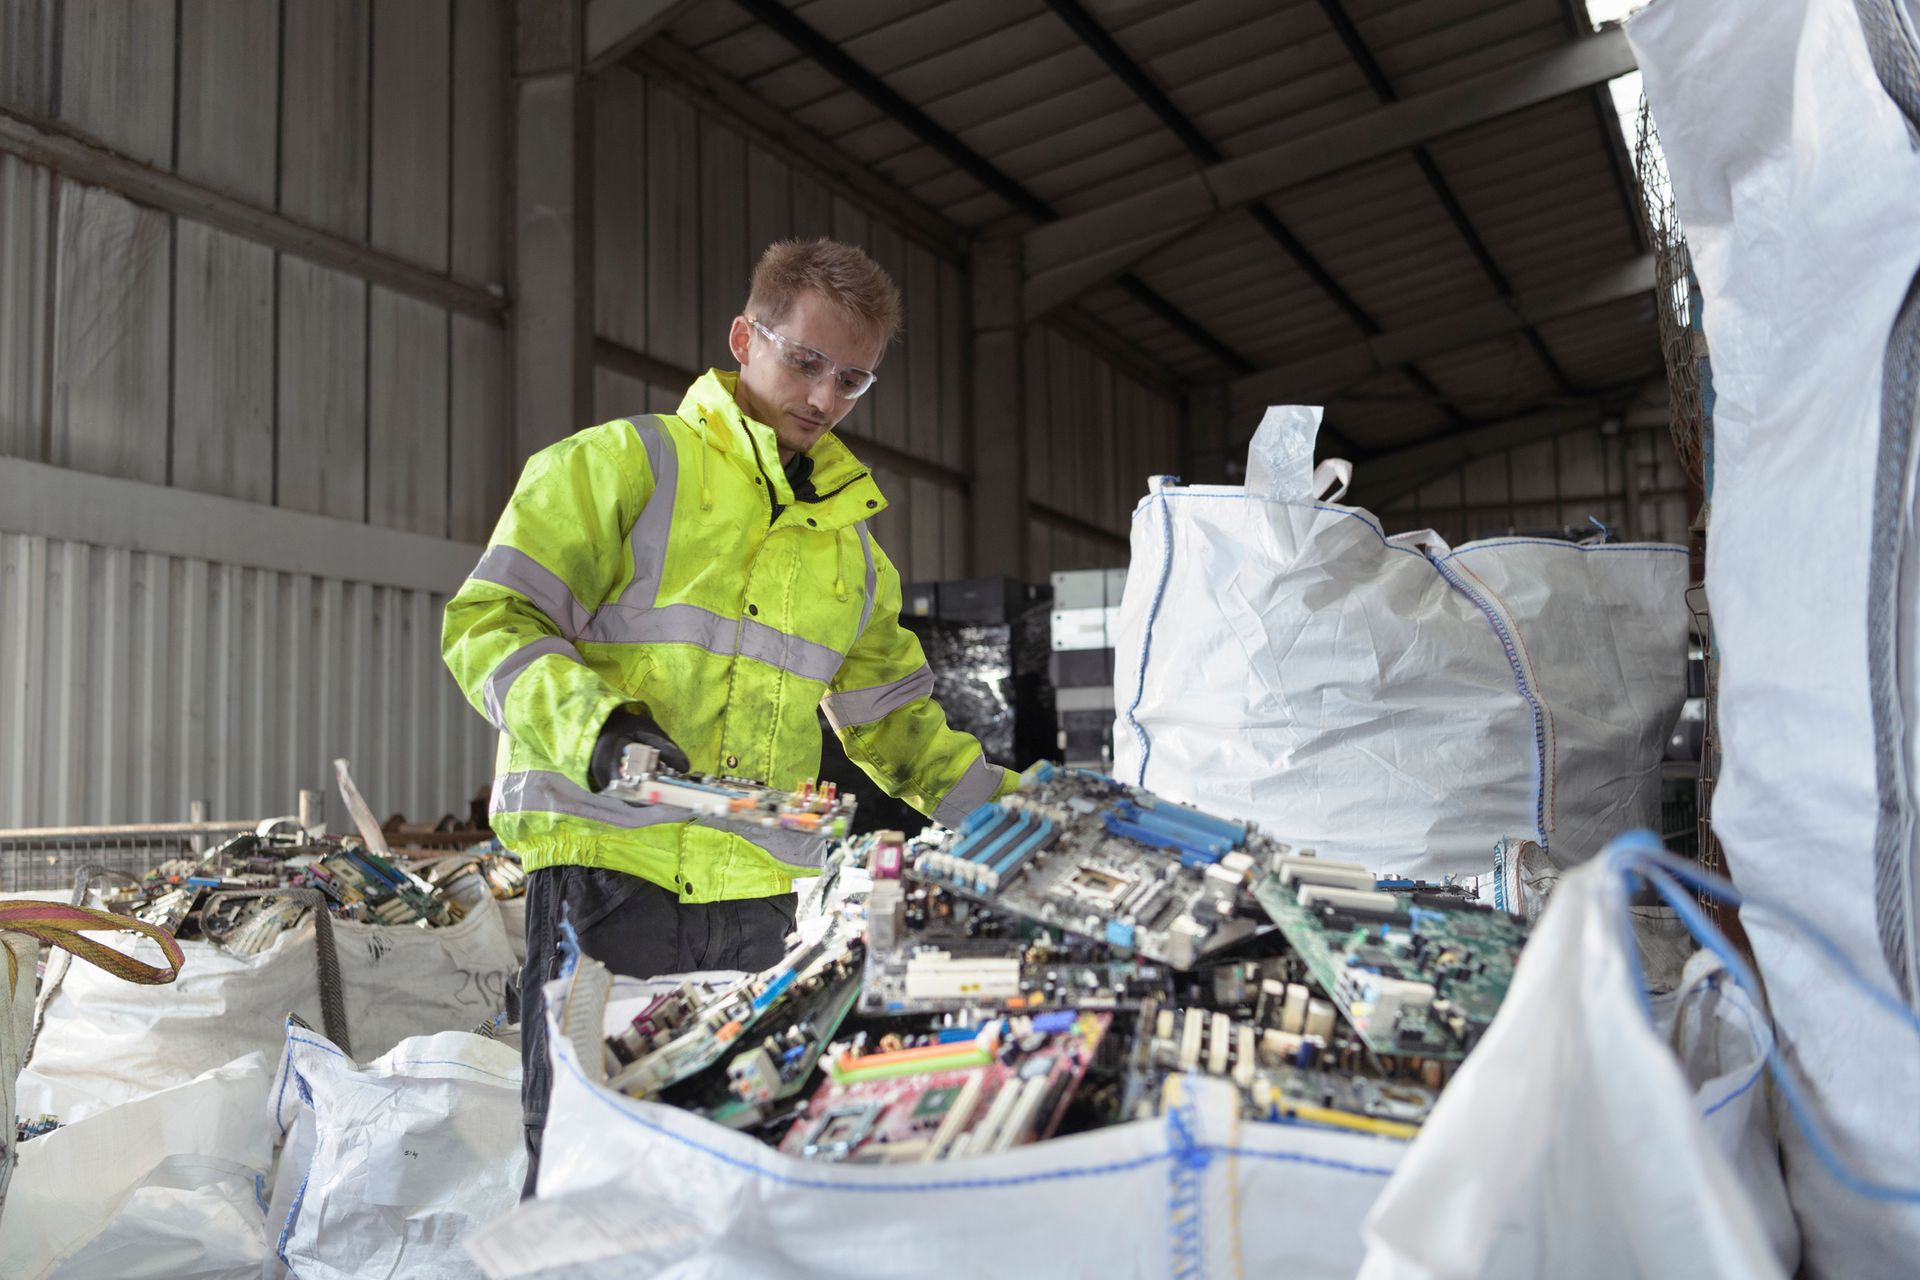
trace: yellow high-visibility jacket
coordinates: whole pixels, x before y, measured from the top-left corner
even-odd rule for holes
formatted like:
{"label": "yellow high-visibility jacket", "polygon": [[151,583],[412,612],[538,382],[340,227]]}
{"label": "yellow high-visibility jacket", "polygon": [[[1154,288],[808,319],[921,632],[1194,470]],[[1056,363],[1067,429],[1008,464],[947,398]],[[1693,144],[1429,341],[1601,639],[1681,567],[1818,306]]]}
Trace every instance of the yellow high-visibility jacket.
{"label": "yellow high-visibility jacket", "polygon": [[676,414],[618,419],[573,435],[530,458],[483,557],[445,611],[442,656],[469,699],[503,734],[490,814],[495,833],[532,869],[561,863],[603,867],[641,876],[695,903],[787,893],[794,877],[817,873],[827,841],[799,830],[722,830],[669,806],[638,807],[589,791],[586,773],[599,730],[615,709],[641,703],[688,756],[693,769],[791,788],[816,775],[821,744],[816,715],[822,706],[850,757],[885,790],[949,826],[1017,785],[1019,776],[986,761],[976,738],[952,729],[930,695],[934,681],[917,638],[900,625],[901,581],[866,524],[886,503],[868,470],[830,433],[810,450],[817,501],[798,503],[780,466],[774,431],[742,414],[733,395],[738,376],[715,370],[695,381]]}

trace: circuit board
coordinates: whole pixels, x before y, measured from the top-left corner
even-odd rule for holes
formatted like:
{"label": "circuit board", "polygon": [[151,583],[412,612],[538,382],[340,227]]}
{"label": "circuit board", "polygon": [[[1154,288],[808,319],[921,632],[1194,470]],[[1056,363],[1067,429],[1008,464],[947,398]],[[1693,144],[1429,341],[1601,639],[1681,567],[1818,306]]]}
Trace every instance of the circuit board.
{"label": "circuit board", "polygon": [[857,800],[851,793],[841,793],[834,783],[805,783],[793,792],[770,788],[754,781],[710,775],[680,773],[661,766],[657,749],[631,743],[626,747],[618,776],[607,787],[605,793],[637,806],[662,805],[686,810],[707,825],[742,828],[769,827],[811,834],[830,839],[843,839],[850,833]]}
{"label": "circuit board", "polygon": [[737,1046],[749,1042],[742,1037],[774,1023],[791,1001],[815,999],[824,988],[850,981],[856,986],[863,966],[864,945],[851,920],[837,916],[819,941],[796,948],[776,966],[694,1005],[691,996],[676,992],[645,1008],[631,1025],[605,1040],[614,1065],[607,1085],[636,1097],[650,1096],[712,1067]]}
{"label": "circuit board", "polygon": [[933,883],[895,881],[877,880],[868,901],[868,945],[861,1011],[872,1014],[1028,1012],[1066,1006],[1096,1010],[1136,1009],[1142,1000],[1167,993],[1167,970],[1157,962],[1115,952],[1111,947],[1000,913]]}
{"label": "circuit board", "polygon": [[779,1144],[782,1152],[805,1159],[865,1164],[912,1163],[990,1154],[1049,1137],[1057,1127],[1108,1028],[1111,1014],[1057,1010],[1031,1018],[999,1019],[978,1030],[874,1053],[836,1052],[830,1076]]}
{"label": "circuit board", "polygon": [[1319,987],[1370,1048],[1379,1054],[1444,1059],[1460,1059],[1477,1043],[1505,997],[1526,932],[1525,922],[1437,888],[1412,892],[1382,891],[1363,867],[1313,858],[1281,857],[1256,881],[1254,894]]}
{"label": "circuit board", "polygon": [[1246,888],[1254,869],[1288,850],[1250,827],[1173,803],[1089,771],[1060,769],[1043,760],[1024,773],[1019,790],[974,811],[955,832],[930,847],[916,847],[910,875],[1042,925],[1075,933],[1184,969],[1192,967],[1203,954],[1252,933],[1260,916]]}
{"label": "circuit board", "polygon": [[1127,1068],[1122,1112],[1130,1119],[1147,1118],[1161,1113],[1167,1079],[1195,1071],[1231,1081],[1240,1092],[1244,1117],[1261,1122],[1306,1124],[1409,1139],[1426,1120],[1437,1094],[1420,1081],[1371,1069],[1360,1054],[1344,1049],[1336,1035],[1332,1040],[1290,1034],[1201,1008],[1145,1009]]}
{"label": "circuit board", "polygon": [[384,924],[405,924],[426,921],[441,925],[452,920],[448,905],[427,882],[390,860],[364,848],[345,848],[307,862],[298,857],[288,860],[287,867],[304,866],[304,882],[318,889],[337,906],[337,913],[344,917]]}
{"label": "circuit board", "polygon": [[740,1051],[663,1091],[661,1099],[693,1111],[728,1127],[745,1128],[758,1124],[787,1100],[803,1092],[814,1078],[816,1063],[858,999],[862,969],[853,965],[831,967],[817,987],[797,993],[755,1023],[751,1037],[743,1035],[734,1045]]}

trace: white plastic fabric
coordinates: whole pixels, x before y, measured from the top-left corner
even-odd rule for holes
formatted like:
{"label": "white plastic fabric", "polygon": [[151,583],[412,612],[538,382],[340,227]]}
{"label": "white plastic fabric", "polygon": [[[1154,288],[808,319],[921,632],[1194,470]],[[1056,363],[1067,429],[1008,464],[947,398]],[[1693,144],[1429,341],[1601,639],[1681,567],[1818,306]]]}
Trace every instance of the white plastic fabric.
{"label": "white plastic fabric", "polygon": [[[1882,445],[1881,402],[1890,335],[1920,263],[1920,149],[1874,66],[1862,13],[1892,22],[1888,47],[1915,46],[1913,4],[1846,0],[1661,0],[1628,24],[1700,285],[1715,400],[1707,584],[1720,663],[1719,723],[1724,755],[1712,812],[1732,876],[1743,890],[1792,903],[1835,938],[1857,966],[1888,992],[1899,989],[1881,941],[1875,906],[1876,750],[1867,622],[1875,603],[1897,609],[1901,666],[1911,673],[1916,653],[1911,589],[1913,472],[1895,476],[1896,520],[1876,517],[1876,461]],[[1838,1155],[1863,1175],[1884,1183],[1920,1184],[1920,1057],[1912,1039],[1798,936],[1762,912],[1743,915],[1780,1036]],[[1782,1115],[1778,1124],[1811,1276],[1911,1275],[1920,1250],[1920,1205],[1869,1199],[1845,1189],[1815,1157],[1796,1125]],[[1912,781],[1916,718],[1911,688],[1902,691],[1905,743],[1885,763],[1891,777]],[[1900,557],[1876,553],[1874,540],[1892,531],[1905,549]],[[1873,574],[1891,569],[1896,581],[1876,593]]]}
{"label": "white plastic fabric", "polygon": [[302,1280],[355,1280],[368,1276],[403,1276],[425,1280],[473,1276],[476,1267],[461,1246],[467,1235],[515,1206],[526,1170],[520,1095],[521,1073],[518,1050],[463,1031],[410,1038],[365,1067],[357,1064],[315,1031],[289,1026],[286,1053],[271,1101],[271,1131],[286,1138],[269,1218],[277,1258]]}
{"label": "white plastic fabric", "polygon": [[525,957],[525,931],[527,896],[523,894],[514,898],[497,900],[503,927],[515,965],[523,965]]}
{"label": "white plastic fabric", "polygon": [[1518,963],[1510,993],[1485,1037],[1448,1086],[1416,1143],[1367,1219],[1368,1252],[1361,1280],[1617,1280],[1622,1277],[1672,1277],[1676,1280],[1761,1280],[1792,1275],[1799,1251],[1764,1103],[1765,1019],[1731,983],[1710,985],[1702,971],[1691,995],[1678,997],[1679,1057],[1641,999],[1624,876],[1603,861],[1592,861],[1565,875]]}
{"label": "white plastic fabric", "polygon": [[[188,959],[178,980],[167,986],[133,986],[86,965],[73,965],[50,1005],[30,1064],[20,1077],[18,1106],[69,1121],[186,1080],[251,1051],[277,1062],[284,1047],[284,1021],[290,1012],[316,1027],[321,1025],[314,926],[309,920],[284,934],[270,950],[254,956],[238,956],[209,942],[182,943]],[[507,978],[516,968],[496,904],[489,900],[453,926],[435,929],[334,922],[334,933],[352,1049],[376,1057],[406,1037],[444,1030],[470,1030],[501,1010]],[[150,962],[160,954],[152,942],[138,938],[127,950]]]}
{"label": "white plastic fabric", "polygon": [[256,1280],[267,1244],[261,1195],[272,1162],[268,1127],[262,1122],[271,1076],[267,1058],[255,1053],[181,1084],[108,1109],[23,1144],[6,1214],[0,1218],[0,1275],[10,1280]]}
{"label": "white plastic fabric", "polygon": [[784,1156],[758,1141],[666,1105],[632,1100],[585,1079],[564,1036],[550,1033],[555,1080],[542,1155],[539,1196],[472,1238],[469,1248],[493,1280],[647,1276],[700,1280],[742,1277],[977,1277],[989,1257],[1023,1275],[1351,1277],[1360,1259],[1359,1221],[1407,1147],[1398,1141],[1297,1127],[1242,1123],[1229,1084],[1195,1079],[1192,1105],[1162,1121],[1134,1123],[965,1161],[885,1167],[821,1164]]}
{"label": "white plastic fabric", "polygon": [[1247,486],[1176,486],[1159,477],[1136,510],[1116,655],[1115,774],[1124,782],[1257,824],[1276,838],[1387,872],[1422,876],[1489,875],[1498,839],[1524,836],[1545,845],[1562,867],[1587,859],[1617,832],[1657,822],[1662,748],[1684,696],[1687,552],[1662,544],[1575,545],[1551,540],[1500,537],[1450,548],[1429,530],[1389,537],[1371,513],[1318,496],[1351,473],[1311,464],[1319,409],[1270,408],[1251,445]]}
{"label": "white plastic fabric", "polygon": [[31,1031],[36,984],[37,942],[23,935],[0,931],[0,1218],[4,1217],[10,1176],[14,1166],[15,1128],[11,1120],[16,1116],[15,1099],[16,1080]]}

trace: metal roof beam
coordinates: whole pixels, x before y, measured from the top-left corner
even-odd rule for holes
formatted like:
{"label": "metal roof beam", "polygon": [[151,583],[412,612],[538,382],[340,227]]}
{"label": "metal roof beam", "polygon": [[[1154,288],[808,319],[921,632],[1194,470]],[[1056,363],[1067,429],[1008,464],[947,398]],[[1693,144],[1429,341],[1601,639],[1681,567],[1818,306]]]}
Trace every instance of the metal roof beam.
{"label": "metal roof beam", "polygon": [[[826,181],[834,191],[902,230],[910,239],[962,267],[968,262],[966,233],[905,190],[858,164],[848,155],[755,96],[667,35],[647,42],[628,56],[626,64],[696,101],[702,110],[746,133],[753,141],[785,153],[789,161]],[[1160,395],[1177,400],[1184,392],[1184,381],[1160,358],[1131,343],[1080,309],[1066,308],[1050,318],[1050,323],[1099,349],[1129,376]]]}
{"label": "metal roof beam", "polygon": [[1653,255],[1642,255],[1554,290],[1512,297],[1449,312],[1444,316],[1384,333],[1365,341],[1243,377],[1231,385],[1236,410],[1280,402],[1309,402],[1368,376],[1528,329],[1535,325],[1650,292],[1657,286]]}
{"label": "metal roof beam", "polygon": [[[1472,222],[1428,148],[1423,145],[1412,149],[1412,157],[1438,202],[1497,293],[1504,296],[1513,293],[1511,284]],[[1400,95],[1340,0],[1320,0],[1321,10],[1383,104],[1397,101]],[[1524,335],[1538,359],[1562,394],[1573,394],[1575,387],[1539,333],[1529,326]]]}
{"label": "metal roof beam", "polygon": [[668,27],[693,5],[694,0],[585,0],[581,21],[584,68],[588,75],[596,74],[616,64],[628,54]]}
{"label": "metal roof beam", "polygon": [[1637,407],[1653,389],[1664,391],[1664,370],[1652,370],[1595,393],[1592,404],[1531,411],[1419,441],[1356,461],[1355,490],[1369,507],[1378,509],[1482,457],[1583,429],[1598,429],[1608,417],[1620,418],[1624,428],[1662,427],[1667,421],[1665,410]]}
{"label": "metal roof beam", "polygon": [[[733,0],[742,8],[923,142],[1027,217],[1046,224],[1061,217],[1055,208],[977,152],[788,9],[780,0]],[[1243,374],[1257,367],[1140,280],[1120,269],[1111,274],[1131,295],[1233,372]]]}
{"label": "metal roof beam", "polygon": [[142,204],[206,224],[246,240],[391,289],[426,303],[500,325],[509,302],[502,285],[458,279],[280,215],[276,212],[118,154],[58,122],[36,118],[0,106],[0,151],[82,183],[102,188]]}
{"label": "metal roof beam", "polygon": [[1058,218],[1058,212],[966,144],[792,12],[779,0],[735,0],[736,4],[945,158],[1020,212],[1040,222]]}
{"label": "metal roof beam", "polygon": [[[1190,153],[1204,164],[1216,164],[1224,158],[1217,148],[1099,22],[1076,0],[1046,0],[1049,6],[1098,59],[1160,119]],[[1249,211],[1257,224],[1366,336],[1380,334],[1382,327],[1263,202],[1254,202]],[[1436,401],[1451,424],[1462,425],[1468,420],[1421,371],[1410,367],[1405,372],[1417,387]],[[1120,283],[1138,298],[1137,288],[1144,288],[1132,274]],[[1237,370],[1243,375],[1254,372],[1251,366]],[[1336,433],[1329,433],[1337,440],[1345,440]]]}
{"label": "metal roof beam", "polygon": [[757,142],[784,155],[788,162],[826,181],[835,192],[897,226],[904,234],[958,266],[967,263],[966,237],[962,230],[888,179],[859,164],[853,157],[797,123],[791,115],[772,107],[668,35],[648,42],[628,56],[626,64],[695,102],[701,111],[744,132]]}
{"label": "metal roof beam", "polygon": [[1354,119],[1204,169],[1186,177],[1160,183],[1099,209],[1067,217],[1028,232],[1024,239],[1028,281],[1023,295],[1026,314],[1035,318],[1128,269],[1133,263],[1219,213],[1604,82],[1633,70],[1637,66],[1623,32],[1616,27],[1500,70],[1375,108]]}

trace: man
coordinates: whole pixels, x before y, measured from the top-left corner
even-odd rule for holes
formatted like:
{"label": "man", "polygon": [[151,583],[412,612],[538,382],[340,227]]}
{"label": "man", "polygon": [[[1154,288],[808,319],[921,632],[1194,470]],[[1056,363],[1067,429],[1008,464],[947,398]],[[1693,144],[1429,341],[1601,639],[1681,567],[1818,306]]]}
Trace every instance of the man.
{"label": "man", "polygon": [[885,502],[870,474],[830,431],[868,388],[900,321],[899,294],[884,272],[857,247],[822,240],[773,244],[757,264],[745,312],[733,319],[728,344],[739,374],[711,370],[692,385],[676,414],[616,420],[578,433],[531,457],[482,560],[445,610],[443,656],[472,703],[503,733],[490,813],[494,830],[528,867],[527,956],[522,977],[524,1106],[533,1190],[550,1084],[540,986],[558,974],[557,940],[564,913],[586,954],[631,977],[706,969],[762,970],[780,958],[795,912],[792,879],[817,873],[823,842],[781,830],[748,837],[699,823],[685,810],[634,806],[604,795],[628,742],[656,746],[669,766],[796,787],[819,768],[821,707],[851,758],[887,791],[948,825],[1017,785],[1017,776],[986,761],[976,739],[948,728],[917,638],[899,625],[900,577],[867,528]]}

